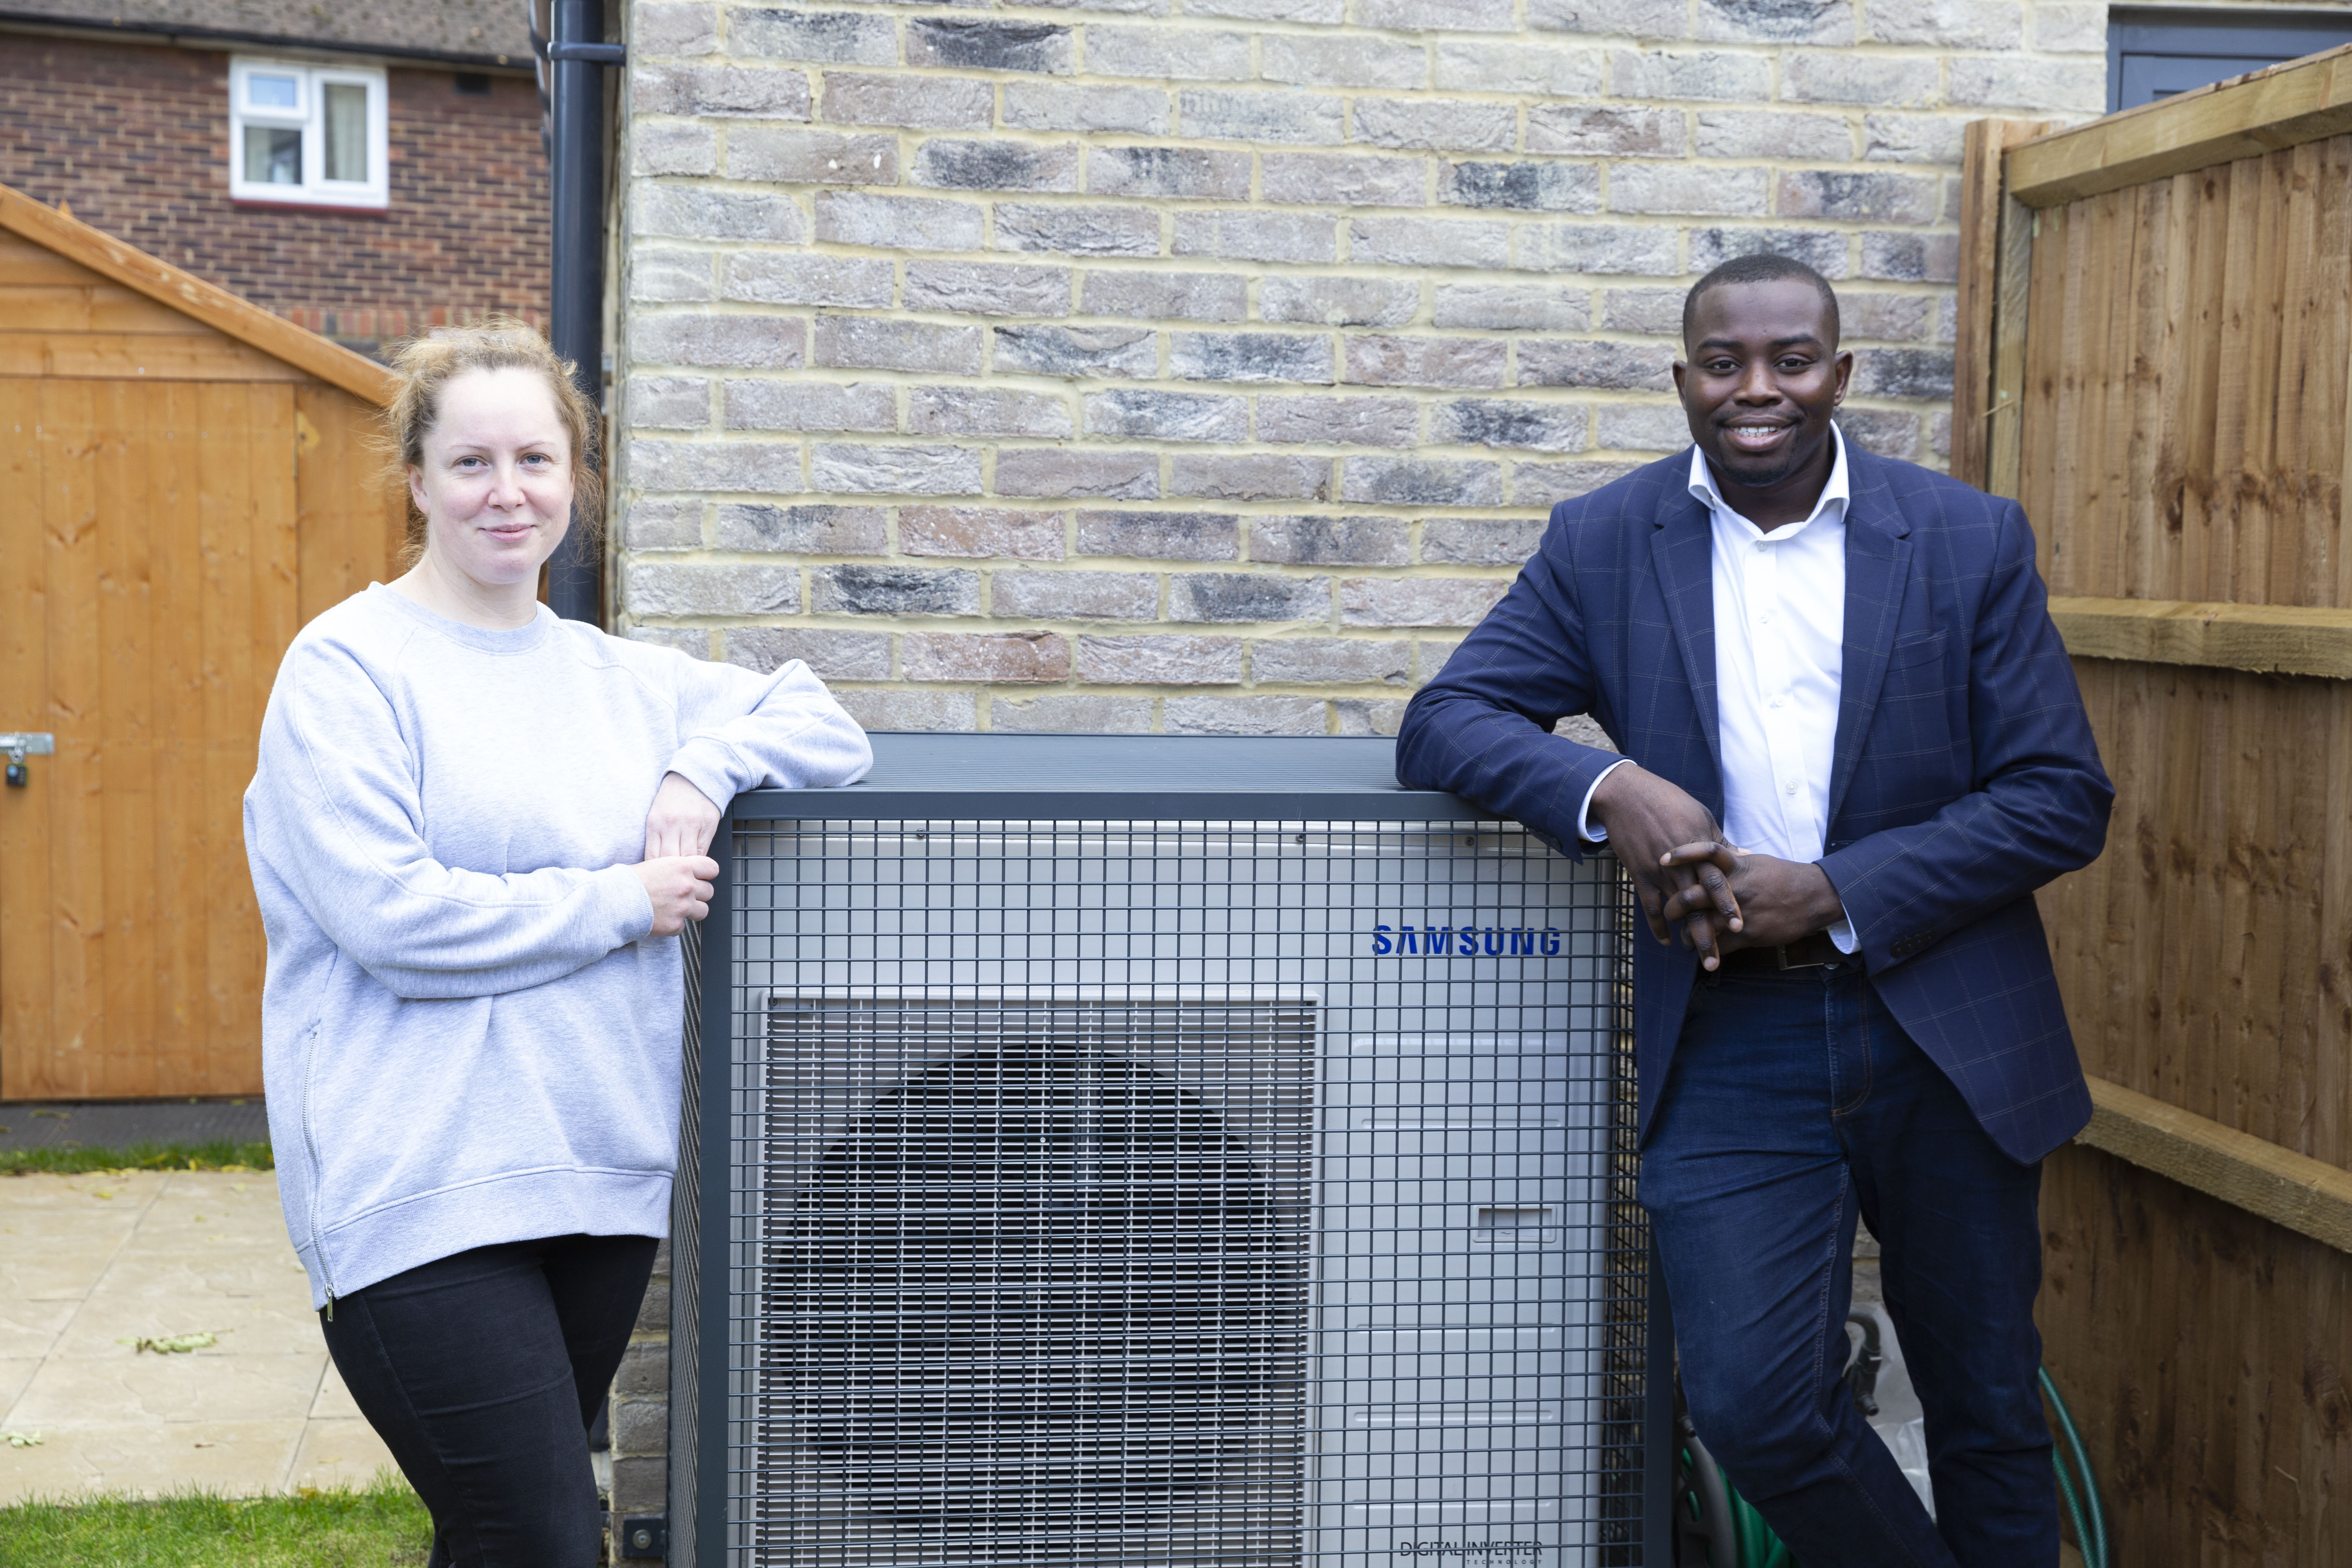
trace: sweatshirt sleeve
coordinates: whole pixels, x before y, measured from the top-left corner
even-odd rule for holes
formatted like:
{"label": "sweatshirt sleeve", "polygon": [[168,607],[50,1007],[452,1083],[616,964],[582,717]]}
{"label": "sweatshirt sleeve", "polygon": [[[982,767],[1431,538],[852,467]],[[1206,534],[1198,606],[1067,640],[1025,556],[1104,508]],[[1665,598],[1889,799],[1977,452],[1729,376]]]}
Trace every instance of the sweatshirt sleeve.
{"label": "sweatshirt sleeve", "polygon": [[832,787],[856,782],[871,769],[872,751],[865,733],[803,661],[792,659],[766,677],[732,665],[678,657],[676,660],[681,743],[667,765],[722,807],[741,791],[761,787]]}
{"label": "sweatshirt sleeve", "polygon": [[393,706],[359,659],[331,642],[298,642],[286,657],[264,721],[257,771],[247,796],[250,850],[281,880],[327,938],[394,994],[410,999],[478,997],[520,990],[562,978],[648,934],[653,909],[642,884],[627,865],[595,870],[554,868],[494,875],[444,865],[432,857],[421,830],[421,805],[413,761]]}

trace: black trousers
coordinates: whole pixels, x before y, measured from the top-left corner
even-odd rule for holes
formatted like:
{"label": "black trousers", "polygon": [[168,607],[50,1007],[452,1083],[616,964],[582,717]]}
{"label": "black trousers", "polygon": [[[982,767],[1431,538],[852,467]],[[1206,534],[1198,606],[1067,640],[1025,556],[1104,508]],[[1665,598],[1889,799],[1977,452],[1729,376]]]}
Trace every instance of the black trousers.
{"label": "black trousers", "polygon": [[435,1520],[431,1568],[593,1568],[600,1555],[600,1517],[586,1436],[622,1357],[645,1293],[657,1244],[653,1237],[574,1236],[483,1247],[423,1265],[339,1299],[322,1328],[334,1363],[364,1415],[383,1439]]}

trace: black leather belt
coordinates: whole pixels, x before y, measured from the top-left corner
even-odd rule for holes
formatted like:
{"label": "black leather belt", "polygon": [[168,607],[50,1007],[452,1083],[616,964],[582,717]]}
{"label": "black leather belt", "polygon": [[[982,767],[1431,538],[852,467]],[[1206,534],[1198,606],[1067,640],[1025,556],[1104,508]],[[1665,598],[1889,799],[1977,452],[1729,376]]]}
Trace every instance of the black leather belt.
{"label": "black leather belt", "polygon": [[1725,955],[1717,973],[1762,970],[1780,971],[1853,963],[1853,957],[1841,952],[1824,931],[1804,936],[1792,943],[1777,946],[1743,948]]}

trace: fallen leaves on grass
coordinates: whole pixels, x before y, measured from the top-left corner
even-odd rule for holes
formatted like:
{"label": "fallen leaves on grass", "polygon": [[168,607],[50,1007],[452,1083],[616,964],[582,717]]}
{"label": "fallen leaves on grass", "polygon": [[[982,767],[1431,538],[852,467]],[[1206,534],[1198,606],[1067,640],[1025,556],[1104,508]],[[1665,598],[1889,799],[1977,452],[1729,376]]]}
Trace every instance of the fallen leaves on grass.
{"label": "fallen leaves on grass", "polygon": [[135,1352],[152,1352],[161,1354],[183,1353],[211,1347],[218,1342],[217,1335],[211,1331],[197,1331],[175,1336],[155,1336],[121,1339],[117,1342],[131,1345]]}

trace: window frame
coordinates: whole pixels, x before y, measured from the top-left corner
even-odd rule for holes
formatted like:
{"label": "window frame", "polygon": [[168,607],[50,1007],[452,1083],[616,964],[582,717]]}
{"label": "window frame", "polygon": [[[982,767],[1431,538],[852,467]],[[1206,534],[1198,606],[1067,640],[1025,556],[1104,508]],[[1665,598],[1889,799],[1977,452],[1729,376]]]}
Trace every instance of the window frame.
{"label": "window frame", "polygon": [[[231,198],[238,204],[383,212],[389,207],[388,152],[388,73],[382,68],[236,55],[229,63],[229,175]],[[324,176],[327,87],[357,84],[366,91],[367,181],[331,181]],[[244,172],[244,144],[247,126],[302,131],[302,181],[298,184],[247,180]],[[299,81],[298,110],[251,107],[248,84],[255,74],[290,75]]]}
{"label": "window frame", "polygon": [[2160,62],[2230,61],[2234,68],[2210,80],[2220,80],[2260,66],[2247,63],[2275,64],[2352,42],[2352,13],[2290,10],[2247,5],[2178,8],[2112,5],[2107,18],[2107,112],[2138,105],[2125,103],[2126,60],[2139,60],[2161,69]]}

